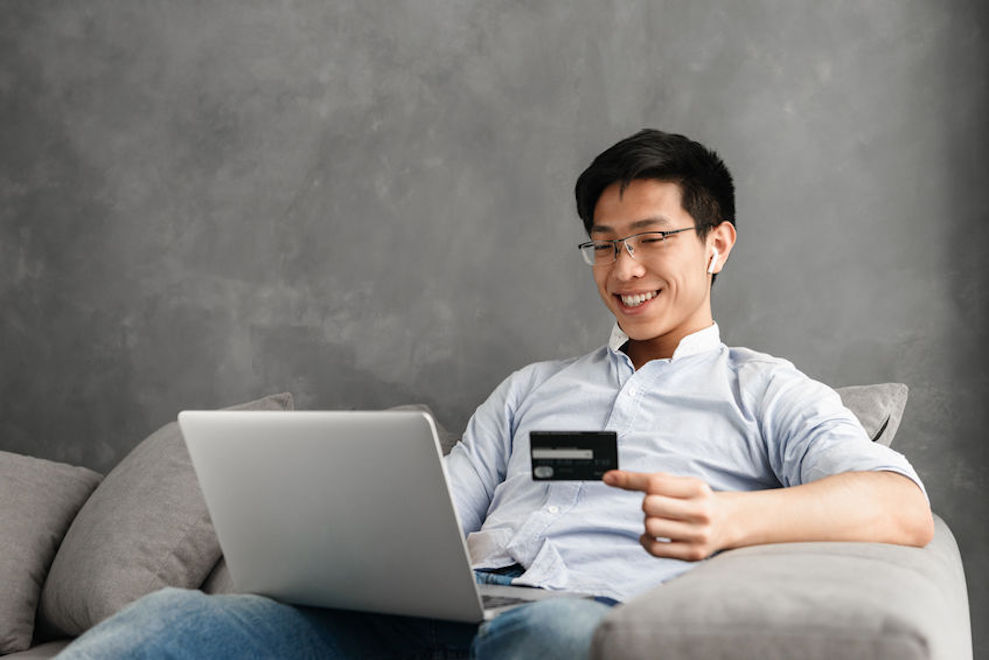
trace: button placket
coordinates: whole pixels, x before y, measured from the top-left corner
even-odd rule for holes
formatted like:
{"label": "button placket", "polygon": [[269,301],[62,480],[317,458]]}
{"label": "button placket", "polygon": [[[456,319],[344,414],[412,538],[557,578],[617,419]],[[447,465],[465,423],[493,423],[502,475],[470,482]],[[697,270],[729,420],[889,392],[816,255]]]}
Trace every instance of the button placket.
{"label": "button placket", "polygon": [[607,429],[617,431],[620,435],[632,428],[640,403],[640,396],[645,390],[643,383],[643,377],[640,372],[634,372],[620,388],[606,426]]}
{"label": "button placket", "polygon": [[551,513],[555,514],[568,509],[573,506],[576,499],[576,494],[579,489],[579,483],[559,482],[551,486],[550,496],[547,500],[546,510]]}
{"label": "button placket", "polygon": [[579,483],[553,482],[548,485],[549,490],[544,504],[540,509],[533,511],[519,529],[510,545],[513,554],[517,554],[517,559],[521,560],[523,555],[530,558],[539,546],[536,540],[542,538],[547,528],[558,521],[575,503],[579,487]]}
{"label": "button placket", "polygon": [[540,535],[551,525],[555,523],[575,505],[580,487],[580,483],[557,483],[550,488],[550,497],[548,498],[541,517],[543,525],[539,531]]}

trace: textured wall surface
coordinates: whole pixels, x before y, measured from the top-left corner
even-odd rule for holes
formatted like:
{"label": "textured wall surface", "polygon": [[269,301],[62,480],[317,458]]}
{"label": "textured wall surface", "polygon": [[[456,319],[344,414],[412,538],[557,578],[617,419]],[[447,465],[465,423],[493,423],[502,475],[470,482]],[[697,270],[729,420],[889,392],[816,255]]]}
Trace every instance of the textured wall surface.
{"label": "textured wall surface", "polygon": [[[989,616],[989,538],[985,430],[989,424],[986,252],[989,214],[989,29],[984,2],[892,0],[823,3],[617,2],[529,3],[504,0],[155,2],[7,0],[0,13],[0,448],[109,470],[141,437],[186,407],[213,407],[288,389],[304,408],[375,407],[417,401],[429,403],[448,426],[458,428],[501,378],[530,361],[584,353],[605,342],[610,321],[573,246],[583,237],[571,203],[574,178],[598,151],[645,125],[684,133],[718,149],[737,176],[740,241],[715,289],[715,314],[725,340],[789,358],[809,374],[833,385],[905,381],[912,394],[896,444],[926,479],[934,507],[954,528],[965,559],[975,623]],[[989,639],[976,624],[976,652],[989,656]]]}

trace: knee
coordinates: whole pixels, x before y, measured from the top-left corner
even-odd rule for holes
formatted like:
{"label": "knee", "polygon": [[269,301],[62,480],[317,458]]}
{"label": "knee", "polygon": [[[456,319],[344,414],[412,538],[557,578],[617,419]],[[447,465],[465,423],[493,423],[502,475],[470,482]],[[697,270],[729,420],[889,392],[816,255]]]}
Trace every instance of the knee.
{"label": "knee", "polygon": [[177,623],[183,621],[199,621],[207,596],[201,592],[174,588],[165,588],[142,597],[128,605],[115,614],[88,630],[63,651],[60,656],[67,659],[84,658],[137,657],[143,655],[141,649],[168,641],[174,637],[172,630]]}
{"label": "knee", "polygon": [[208,596],[201,591],[167,587],[146,595],[133,602],[121,610],[117,616],[123,615],[135,619],[146,619],[157,621],[184,617],[201,612],[205,606]]}
{"label": "knee", "polygon": [[134,602],[141,603],[146,607],[183,607],[206,598],[206,594],[197,590],[177,588],[175,587],[166,587],[146,595]]}
{"label": "knee", "polygon": [[592,600],[571,598],[560,598],[539,601],[510,610],[481,626],[475,639],[472,651],[473,657],[480,658],[541,657],[545,659],[554,658],[578,658],[587,657],[594,631],[602,618],[610,611],[610,607]]}

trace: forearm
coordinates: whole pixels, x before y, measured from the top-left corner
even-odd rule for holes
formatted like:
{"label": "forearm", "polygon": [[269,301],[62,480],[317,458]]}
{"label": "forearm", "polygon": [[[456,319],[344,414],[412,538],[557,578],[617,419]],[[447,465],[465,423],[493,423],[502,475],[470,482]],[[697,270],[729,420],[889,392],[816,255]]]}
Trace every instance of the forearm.
{"label": "forearm", "polygon": [[725,548],[771,543],[810,541],[856,541],[889,543],[916,546],[926,545],[933,536],[933,522],[929,506],[921,490],[908,478],[892,472],[850,472],[835,475],[795,487],[749,492],[720,492],[715,495],[721,500],[725,537],[720,545]]}

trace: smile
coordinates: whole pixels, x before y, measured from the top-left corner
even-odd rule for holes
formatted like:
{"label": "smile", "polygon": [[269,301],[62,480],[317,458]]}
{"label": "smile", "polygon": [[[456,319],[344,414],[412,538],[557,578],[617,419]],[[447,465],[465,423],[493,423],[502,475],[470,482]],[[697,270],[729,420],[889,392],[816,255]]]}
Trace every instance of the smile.
{"label": "smile", "polygon": [[637,307],[654,298],[661,292],[657,290],[647,293],[627,295],[617,294],[616,295],[626,307]]}

